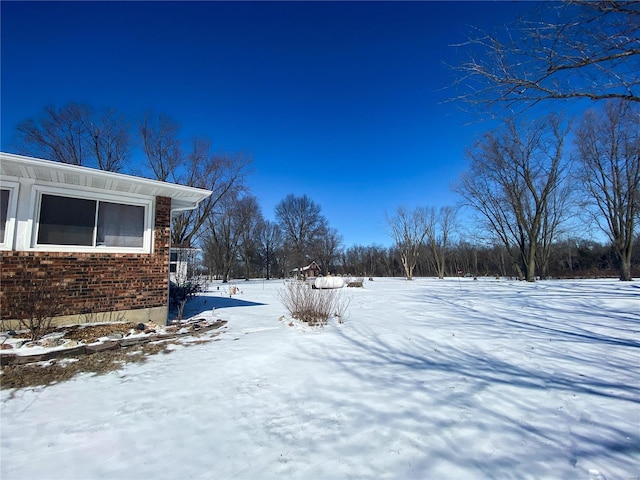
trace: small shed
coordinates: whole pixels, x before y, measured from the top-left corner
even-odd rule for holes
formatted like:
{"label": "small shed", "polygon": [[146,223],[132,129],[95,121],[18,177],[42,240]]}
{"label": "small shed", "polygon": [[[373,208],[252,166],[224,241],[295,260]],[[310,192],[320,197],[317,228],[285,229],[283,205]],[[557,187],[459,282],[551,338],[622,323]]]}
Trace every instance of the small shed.
{"label": "small shed", "polygon": [[292,272],[297,278],[304,279],[315,278],[319,276],[321,272],[320,268],[314,260],[309,265],[293,269]]}

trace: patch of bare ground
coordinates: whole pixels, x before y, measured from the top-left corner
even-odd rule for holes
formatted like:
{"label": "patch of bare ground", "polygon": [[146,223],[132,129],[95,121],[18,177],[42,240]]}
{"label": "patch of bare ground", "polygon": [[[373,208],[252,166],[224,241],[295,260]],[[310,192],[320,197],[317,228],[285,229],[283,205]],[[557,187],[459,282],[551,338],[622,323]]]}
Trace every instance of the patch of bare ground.
{"label": "patch of bare ground", "polygon": [[[149,356],[159,354],[168,354],[172,351],[168,345],[178,343],[177,339],[145,343],[125,348],[121,348],[99,352],[89,355],[82,355],[71,357],[56,358],[42,362],[12,365],[8,365],[2,368],[2,375],[0,375],[0,388],[5,389],[46,386],[65,381],[70,379],[81,373],[91,373],[99,375],[119,370],[128,363],[138,363],[145,362]],[[182,343],[185,346],[196,345],[210,342],[214,338],[208,338]]]}
{"label": "patch of bare ground", "polygon": [[[134,333],[140,333],[151,334],[155,333],[160,327],[152,323],[112,322],[111,323],[93,324],[80,324],[63,326],[52,329],[49,334],[58,334],[58,338],[64,339],[66,341],[74,341],[89,344],[97,342],[102,338],[110,337],[113,338],[119,338],[126,337]],[[174,334],[181,328],[193,332],[201,329],[206,325],[196,322],[192,322],[183,324],[163,327],[164,334]],[[14,338],[19,338],[28,339],[30,335],[28,331],[21,331],[16,334]]]}
{"label": "patch of bare ground", "polygon": [[[62,332],[65,339],[79,341],[83,341],[87,343],[96,342],[99,338],[117,334],[126,335],[133,331],[139,325],[128,321],[127,323],[115,323],[92,325],[75,325],[56,329],[56,332]],[[146,327],[143,330],[148,331],[154,328],[152,326],[142,324]]]}

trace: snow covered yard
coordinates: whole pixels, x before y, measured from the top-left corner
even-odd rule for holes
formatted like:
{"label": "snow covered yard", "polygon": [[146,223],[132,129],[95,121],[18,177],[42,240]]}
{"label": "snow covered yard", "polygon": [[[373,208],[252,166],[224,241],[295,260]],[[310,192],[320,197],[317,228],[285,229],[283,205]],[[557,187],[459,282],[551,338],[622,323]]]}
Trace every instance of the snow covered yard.
{"label": "snow covered yard", "polygon": [[341,292],[352,297],[346,324],[332,323],[323,329],[292,325],[275,293],[283,286],[279,281],[237,282],[242,293],[229,299],[216,290],[194,301],[191,313],[216,307],[215,316],[228,321],[227,329],[210,343],[175,347],[174,351],[102,376],[83,375],[51,387],[1,391],[1,479],[16,479],[349,478],[530,478],[631,479],[640,477],[640,284],[612,280],[539,282],[534,284],[491,279],[415,279],[377,279],[361,289],[345,289]]}

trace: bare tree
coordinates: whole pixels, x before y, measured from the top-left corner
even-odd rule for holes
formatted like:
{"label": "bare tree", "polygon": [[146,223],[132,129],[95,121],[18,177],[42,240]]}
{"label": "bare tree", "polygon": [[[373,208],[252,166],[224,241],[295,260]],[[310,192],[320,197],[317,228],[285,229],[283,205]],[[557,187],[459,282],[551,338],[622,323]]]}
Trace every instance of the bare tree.
{"label": "bare tree", "polygon": [[153,173],[155,179],[162,181],[175,181],[178,167],[183,162],[180,141],[178,136],[180,128],[178,123],[171,119],[167,115],[161,114],[157,115],[151,112],[147,112],[140,123],[138,128],[143,149],[147,159],[148,165]]}
{"label": "bare tree", "polygon": [[364,276],[367,275],[372,276],[373,267],[373,255],[372,251],[373,247],[367,247],[360,245],[352,245],[344,250],[341,254],[341,266],[343,274]]}
{"label": "bare tree", "polygon": [[273,264],[276,257],[276,252],[282,247],[282,236],[279,228],[277,224],[268,220],[264,220],[259,226],[257,236],[259,244],[259,251],[262,257],[265,269],[265,276],[268,281],[270,279],[272,262]]}
{"label": "bare tree", "polygon": [[390,253],[388,249],[382,246],[373,244],[369,246],[355,245],[347,248],[340,253],[341,268],[343,274],[365,277],[382,276],[391,276],[392,273],[389,267],[389,263],[388,259],[396,256],[395,253]]}
{"label": "bare tree", "polygon": [[207,220],[207,229],[203,242],[205,260],[211,269],[215,268],[216,274],[220,276],[225,283],[230,280],[231,269],[237,261],[241,239],[241,220],[238,214],[238,196],[234,194],[229,194],[222,199],[216,212],[210,214]]}
{"label": "bare tree", "polygon": [[20,153],[76,165],[85,165],[87,157],[87,142],[89,135],[86,125],[91,112],[86,105],[71,103],[60,108],[52,106],[45,106],[43,115],[37,119],[32,118],[18,124],[16,128],[16,142]]}
{"label": "bare tree", "polygon": [[90,153],[95,160],[99,169],[107,171],[118,172],[124,168],[130,156],[132,140],[129,132],[130,128],[127,122],[123,116],[119,115],[113,109],[109,109],[99,115],[93,115],[83,118],[84,126],[87,131],[87,141]]}
{"label": "bare tree", "polygon": [[402,264],[405,272],[405,276],[407,280],[413,280],[413,272],[424,244],[427,237],[431,234],[432,224],[429,218],[429,210],[425,207],[418,207],[412,211],[408,211],[404,206],[399,206],[394,216],[386,215],[386,221],[389,228],[389,234],[393,239],[400,254]]}
{"label": "bare tree", "polygon": [[70,164],[95,166],[101,170],[112,171],[122,171],[132,151],[128,124],[124,118],[111,109],[100,112],[85,105],[75,103],[71,103],[59,108],[48,106],[44,108],[44,114],[38,119],[30,119],[20,123],[16,129],[16,142],[21,153]]}
{"label": "bare tree", "polygon": [[635,223],[639,221],[640,211],[640,111],[635,105],[624,102],[608,102],[602,111],[593,110],[585,112],[576,134],[576,144],[582,175],[581,179],[588,195],[585,199],[585,205],[603,232],[607,234],[614,248],[620,263],[620,280],[631,281],[631,262],[634,238],[637,234]]}
{"label": "bare tree", "polygon": [[336,259],[337,259],[342,241],[342,237],[335,228],[329,227],[325,227],[319,234],[316,244],[315,251],[316,251],[315,256],[320,262],[323,269],[326,274],[333,272],[332,268]]}
{"label": "bare tree", "polygon": [[296,267],[301,267],[308,254],[312,252],[313,246],[319,235],[326,229],[327,223],[325,217],[321,213],[321,207],[306,195],[298,196],[290,194],[276,205],[275,213],[276,218],[285,238],[285,241],[289,243],[293,251],[293,261],[296,262]]}
{"label": "bare tree", "polygon": [[192,147],[182,165],[182,173],[176,177],[179,182],[186,185],[211,190],[212,195],[200,203],[199,208],[181,213],[173,218],[172,227],[172,245],[190,246],[196,242],[208,218],[214,213],[225,197],[229,195],[236,197],[245,190],[244,180],[251,164],[251,158],[243,153],[211,153],[211,141],[201,138],[195,138],[192,142]]}
{"label": "bare tree", "polygon": [[457,270],[478,276],[481,271],[483,275],[487,275],[488,271],[481,269],[478,252],[481,247],[466,240],[460,240],[457,244],[452,246],[452,256]]}
{"label": "bare tree", "polygon": [[427,242],[436,271],[439,278],[443,279],[445,275],[446,265],[446,256],[450,243],[450,238],[456,226],[456,219],[457,213],[456,209],[450,206],[440,207],[437,215],[434,209],[430,209],[428,212],[429,233],[427,238]]}
{"label": "bare tree", "polygon": [[636,0],[624,1],[567,0],[562,4],[551,2],[542,4],[542,11],[537,11],[535,19],[520,19],[513,25],[496,34],[482,32],[465,44],[473,55],[456,69],[462,74],[457,83],[468,89],[461,97],[473,103],[482,103],[491,108],[496,107],[503,111],[520,112],[544,100],[565,99],[584,99],[599,100],[617,98],[635,102],[640,100],[640,3]]}
{"label": "bare tree", "polygon": [[509,253],[520,276],[534,282],[537,250],[540,242],[546,215],[550,213],[550,201],[565,180],[567,171],[563,156],[563,149],[567,131],[557,116],[549,116],[542,120],[519,124],[509,119],[501,129],[487,133],[466,153],[470,161],[470,168],[464,175],[456,190],[484,219],[485,228],[501,242]]}
{"label": "bare tree", "polygon": [[237,227],[240,231],[240,241],[239,254],[243,262],[245,274],[245,279],[249,281],[251,274],[251,261],[256,255],[258,248],[258,233],[260,225],[264,222],[258,200],[255,196],[247,195],[238,200],[236,207],[238,218],[238,223]]}

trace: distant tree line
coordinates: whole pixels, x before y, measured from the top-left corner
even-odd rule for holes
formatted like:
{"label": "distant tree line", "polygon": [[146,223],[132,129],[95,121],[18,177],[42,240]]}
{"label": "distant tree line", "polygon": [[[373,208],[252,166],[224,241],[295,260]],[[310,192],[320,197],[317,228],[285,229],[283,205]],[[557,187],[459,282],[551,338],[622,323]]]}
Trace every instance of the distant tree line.
{"label": "distant tree line", "polygon": [[[251,157],[243,152],[214,152],[209,137],[182,138],[179,123],[166,115],[147,112],[134,123],[111,108],[101,111],[75,102],[61,107],[46,106],[41,115],[18,124],[14,143],[19,153],[112,171],[131,173],[213,190],[214,194],[196,210],[179,214],[172,222],[172,245],[201,248],[204,270],[219,279],[290,276],[292,270],[316,261],[325,273],[365,276],[438,276],[507,276],[529,281],[551,277],[618,276],[623,281],[639,275],[640,168],[640,1],[572,1],[544,4],[534,20],[523,18],[499,33],[480,33],[466,43],[471,57],[456,69],[461,75],[456,85],[467,90],[457,97],[501,120],[498,127],[486,132],[467,149],[468,168],[454,186],[462,205],[440,208],[399,206],[385,217],[393,247],[343,245],[340,233],[330,226],[319,205],[305,195],[288,194],[276,207],[273,221],[265,219],[258,200],[246,186],[246,176],[250,173]],[[594,102],[579,118],[567,119],[567,106],[583,98]],[[476,216],[461,229],[457,215],[461,206],[469,208]],[[141,151],[147,164],[140,172],[130,163],[134,149]],[[608,241],[596,243],[588,233],[594,225]]]}
{"label": "distant tree line", "polygon": [[[640,21],[640,2],[634,0],[608,1],[569,0],[562,3],[539,4],[534,16],[521,18],[497,32],[479,32],[466,43],[470,58],[457,67],[459,77],[456,84],[463,92],[454,100],[464,100],[477,111],[492,114],[502,125],[488,132],[468,149],[469,168],[455,188],[466,204],[475,211],[482,231],[505,251],[518,277],[529,281],[550,274],[557,244],[571,235],[568,219],[579,218],[585,225],[594,224],[609,238],[620,280],[631,280],[633,261],[640,219]],[[576,123],[565,118],[568,107],[578,109],[585,98],[593,103]]]}
{"label": "distant tree line", "polygon": [[[572,238],[555,243],[551,248],[546,276],[539,278],[594,278],[618,276],[619,264],[613,246],[591,240]],[[322,272],[366,279],[370,277],[406,277],[400,250],[395,246],[367,245],[354,245],[340,248],[329,258],[319,262],[311,253],[301,265],[305,265],[314,260],[321,266]],[[446,248],[443,277],[502,277],[519,279],[519,273],[510,260],[509,254],[503,246],[482,245],[463,241],[456,241]],[[288,262],[285,244],[271,244],[273,250],[269,253],[258,244],[248,257],[236,256],[227,272],[229,279],[258,278],[280,278],[292,276],[291,267],[298,264]],[[414,277],[440,277],[441,272],[432,260],[427,246],[423,244],[421,253],[413,271]],[[632,262],[632,275],[640,278],[640,235],[634,241],[634,254]],[[217,268],[217,263],[205,253],[205,258],[209,259],[208,269],[215,278],[223,279],[225,274]]]}
{"label": "distant tree line", "polygon": [[[610,246],[590,240],[572,238],[555,243],[552,247],[546,278],[581,278],[616,277],[619,267],[614,249]],[[519,273],[510,261],[508,251],[502,246],[481,245],[458,240],[446,249],[445,277],[497,277],[518,278]],[[388,276],[405,277],[405,273],[401,259],[401,255],[396,246],[385,247],[375,246],[353,246],[342,251],[340,257],[336,259],[335,271],[348,275],[366,277]],[[429,257],[428,248],[425,244],[414,269],[415,276],[439,277],[439,269]],[[634,240],[635,248],[632,262],[634,276],[640,276],[640,234]]]}

